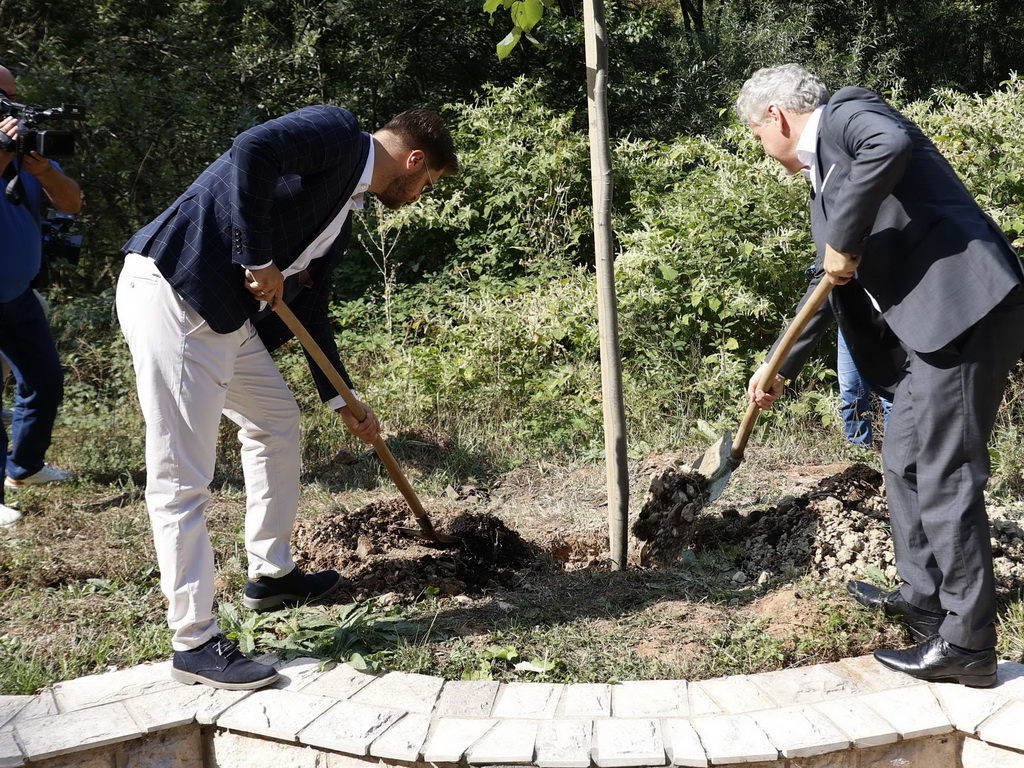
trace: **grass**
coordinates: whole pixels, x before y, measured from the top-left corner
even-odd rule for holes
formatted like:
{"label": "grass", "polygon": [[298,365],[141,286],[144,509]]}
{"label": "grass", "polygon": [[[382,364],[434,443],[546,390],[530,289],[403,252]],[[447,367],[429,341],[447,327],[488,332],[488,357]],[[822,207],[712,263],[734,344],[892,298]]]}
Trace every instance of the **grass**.
{"label": "grass", "polygon": [[[666,569],[611,572],[599,565],[566,571],[553,556],[543,555],[515,589],[492,588],[474,597],[446,597],[429,588],[412,600],[381,596],[356,604],[335,604],[254,615],[240,606],[246,571],[242,527],[244,499],[231,426],[223,426],[219,467],[208,522],[216,553],[217,601],[223,627],[248,652],[347,660],[368,670],[397,669],[459,679],[601,682],[636,679],[701,679],[830,661],[908,642],[901,629],[851,605],[840,583],[817,580],[800,573],[778,574],[764,585],[733,583],[735,544],[710,547]],[[20,525],[0,533],[0,694],[31,693],[57,681],[170,657],[171,649],[143,497],[138,419],[124,408],[105,421],[99,416],[69,418],[58,428],[49,460],[80,475],[79,483],[8,492],[27,517]],[[403,434],[392,446],[425,501],[442,495],[447,483],[484,483],[502,494],[496,513],[525,534],[555,528],[566,536],[606,529],[601,465],[504,458],[423,432]],[[784,493],[787,466],[878,458],[849,452],[833,424],[824,429],[813,412],[800,416],[772,415],[753,438],[744,467],[735,473],[728,492],[738,503],[767,504]],[[361,450],[318,414],[306,417],[301,515],[310,522],[397,493],[375,461],[344,465],[331,460],[338,446]],[[999,653],[1004,658],[1024,660],[1024,602],[1019,592],[1001,596]],[[1022,451],[1013,439],[1016,410],[1005,417],[994,445],[1002,475],[992,485],[1015,495]],[[633,471],[633,510],[638,510],[648,477]],[[682,453],[700,455],[705,443]]]}

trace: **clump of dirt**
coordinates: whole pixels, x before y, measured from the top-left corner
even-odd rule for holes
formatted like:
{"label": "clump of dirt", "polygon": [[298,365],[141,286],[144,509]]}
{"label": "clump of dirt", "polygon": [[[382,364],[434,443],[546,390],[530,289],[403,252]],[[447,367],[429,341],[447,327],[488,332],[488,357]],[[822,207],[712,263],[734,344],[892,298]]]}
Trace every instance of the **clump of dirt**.
{"label": "clump of dirt", "polygon": [[[891,580],[897,576],[882,474],[863,464],[854,464],[843,471],[825,478],[807,495],[783,497],[775,506],[740,514],[734,509],[698,517],[693,533],[693,546],[699,548],[718,543],[742,543],[736,582],[805,573],[833,580],[863,577],[875,568]],[[1004,589],[1018,588],[1024,583],[1024,533],[1012,510],[990,509],[991,528],[997,583]]]}
{"label": "clump of dirt", "polygon": [[644,542],[640,550],[640,563],[646,566],[667,565],[677,560],[684,549],[691,545],[695,526],[701,510],[708,504],[708,486],[707,479],[678,457],[665,466],[655,469],[650,478],[650,485],[632,529],[637,539]]}
{"label": "clump of dirt", "polygon": [[429,588],[435,588],[445,595],[478,594],[488,587],[513,587],[520,572],[536,562],[538,550],[497,518],[484,513],[472,511],[429,513],[435,529],[459,538],[458,545],[442,546],[421,540],[402,529],[417,529],[415,519],[404,501],[391,500],[377,502],[312,523],[300,523],[296,530],[296,551],[303,567],[310,570],[335,569],[346,579],[348,593],[358,599],[389,592],[413,599]]}

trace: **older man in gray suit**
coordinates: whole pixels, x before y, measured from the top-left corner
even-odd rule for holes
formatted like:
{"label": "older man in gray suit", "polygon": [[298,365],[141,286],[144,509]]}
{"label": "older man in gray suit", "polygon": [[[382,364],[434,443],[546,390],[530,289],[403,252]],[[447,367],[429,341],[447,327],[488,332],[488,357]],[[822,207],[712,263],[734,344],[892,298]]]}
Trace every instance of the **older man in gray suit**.
{"label": "older man in gray suit", "polygon": [[953,681],[973,686],[990,686],[996,681],[996,604],[988,525],[983,495],[990,471],[987,445],[1010,370],[1024,350],[1024,276],[1017,253],[995,223],[979,207],[945,159],[915,124],[870,91],[848,86],[832,96],[820,80],[797,64],[758,70],[742,87],[736,109],[769,154],[791,173],[804,172],[811,182],[811,215],[819,269],[804,301],[822,278],[836,285],[827,304],[810,324],[767,392],[759,386],[763,367],[749,382],[750,397],[765,409],[781,394],[783,380],[796,374],[834,316],[862,372],[881,393],[894,399],[882,455],[900,588],[888,593],[860,581],[847,586],[856,601],[905,622],[918,644],[906,650],[877,650],[874,657],[886,666],[921,679]]}

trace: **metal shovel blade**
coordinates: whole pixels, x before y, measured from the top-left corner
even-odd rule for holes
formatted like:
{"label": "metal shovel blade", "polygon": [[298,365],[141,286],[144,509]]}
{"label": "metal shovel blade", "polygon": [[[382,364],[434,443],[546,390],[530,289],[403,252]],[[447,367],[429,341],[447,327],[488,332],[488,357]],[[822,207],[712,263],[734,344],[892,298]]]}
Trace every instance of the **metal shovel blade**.
{"label": "metal shovel blade", "polygon": [[727,431],[713,444],[709,447],[700,460],[691,465],[691,470],[700,474],[707,480],[708,503],[715,501],[722,493],[729,483],[733,470],[739,466],[743,458],[735,458],[732,453],[732,437],[731,432]]}

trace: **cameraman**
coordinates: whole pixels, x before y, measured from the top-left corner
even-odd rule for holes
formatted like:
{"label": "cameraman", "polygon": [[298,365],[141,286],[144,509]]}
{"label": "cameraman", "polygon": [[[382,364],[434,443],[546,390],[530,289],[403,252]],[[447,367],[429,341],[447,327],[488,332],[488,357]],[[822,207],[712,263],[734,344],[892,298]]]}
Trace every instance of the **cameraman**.
{"label": "cameraman", "polygon": [[[42,308],[29,286],[41,268],[41,205],[44,192],[51,206],[65,213],[77,213],[81,207],[80,187],[48,159],[34,152],[18,159],[16,152],[0,152],[0,169],[5,187],[17,177],[22,187],[21,204],[14,204],[0,193],[0,237],[5,245],[0,251],[0,352],[9,362],[17,384],[17,394],[11,430],[14,446],[9,453],[7,431],[0,423],[0,455],[6,456],[5,487],[18,487],[70,480],[70,473],[46,465],[44,458],[51,441],[52,428],[63,393],[63,373],[52,334]],[[0,66],[0,88],[10,99],[15,100],[17,88],[14,76],[7,68]],[[0,525],[8,526],[22,516],[3,503],[3,489],[0,485]],[[18,134],[18,119],[9,115],[0,121],[0,132],[14,140]]]}

